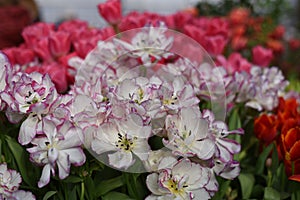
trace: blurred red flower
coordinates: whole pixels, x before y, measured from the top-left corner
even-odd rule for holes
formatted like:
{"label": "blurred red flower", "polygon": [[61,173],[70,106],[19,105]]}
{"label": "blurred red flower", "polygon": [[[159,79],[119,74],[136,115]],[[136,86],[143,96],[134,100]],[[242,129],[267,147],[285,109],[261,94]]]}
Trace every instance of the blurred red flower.
{"label": "blurred red flower", "polygon": [[270,35],[271,38],[276,39],[282,39],[284,35],[285,31],[285,27],[282,25],[278,25]]}
{"label": "blurred red flower", "polygon": [[269,65],[273,59],[273,53],[271,49],[268,49],[263,47],[259,45],[257,46],[255,46],[252,50],[252,62],[257,65],[265,67],[269,66]]}
{"label": "blurred red flower", "polygon": [[107,1],[98,5],[98,10],[102,17],[110,24],[114,25],[118,24],[121,20],[122,16],[121,9],[121,4],[120,0],[107,0]]}
{"label": "blurred red flower", "polygon": [[289,42],[288,40],[289,46],[292,50],[296,50],[300,48],[300,40],[298,39],[292,38],[294,39],[290,39]]}
{"label": "blurred red flower", "polygon": [[267,41],[267,46],[271,49],[272,49],[274,53],[281,54],[284,50],[284,48],[282,42],[278,40],[270,39]]}
{"label": "blurred red flower", "polygon": [[241,71],[249,72],[251,68],[252,64],[246,59],[241,56],[241,54],[234,52],[236,53],[232,53],[227,59],[222,55],[217,56],[216,59],[216,64],[225,68],[229,74],[231,74],[235,72],[243,72]]}
{"label": "blurred red flower", "polygon": [[250,15],[250,11],[246,8],[238,7],[240,8],[236,8],[231,11],[229,15],[229,20],[230,18],[231,23],[236,24],[246,24],[248,21],[248,19]]}

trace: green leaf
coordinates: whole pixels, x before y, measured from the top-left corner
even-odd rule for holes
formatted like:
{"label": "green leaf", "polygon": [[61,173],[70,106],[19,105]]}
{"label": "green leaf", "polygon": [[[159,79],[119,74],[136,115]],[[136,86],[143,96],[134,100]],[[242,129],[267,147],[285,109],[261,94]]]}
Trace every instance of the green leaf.
{"label": "green leaf", "polygon": [[131,198],[125,194],[117,192],[110,192],[104,196],[103,197],[102,199],[105,200],[135,200]]}
{"label": "green leaf", "polygon": [[292,194],[292,200],[299,200],[300,198],[300,191],[298,191]]}
{"label": "green leaf", "polygon": [[71,191],[70,193],[69,191],[69,199],[76,200],[78,196],[77,195],[78,185],[75,185]]}
{"label": "green leaf", "polygon": [[57,191],[49,191],[44,195],[43,200],[47,200],[51,197],[57,193]]}
{"label": "green leaf", "polygon": [[33,168],[33,167],[29,161],[29,157],[27,153],[22,147],[19,143],[18,143],[12,138],[8,136],[6,136],[6,141],[10,150],[14,157],[15,162],[17,163],[18,169],[21,174],[22,178],[28,185],[33,186],[36,184],[36,176],[32,176],[35,175],[32,173],[39,173],[39,171],[34,169]]}
{"label": "green leaf", "polygon": [[91,177],[89,176],[85,178],[84,185],[82,185],[81,192],[84,192],[84,195],[86,199],[94,199],[97,190],[96,189],[95,183]]}
{"label": "green leaf", "polygon": [[96,197],[102,196],[103,195],[111,191],[124,185],[124,181],[122,176],[118,176],[118,177],[111,179],[100,182],[98,186],[97,186],[95,190],[96,190]]}
{"label": "green leaf", "polygon": [[256,174],[260,174],[259,175],[263,174],[264,169],[265,165],[265,162],[273,147],[273,145],[269,145],[268,147],[264,149],[262,153],[259,155],[256,165]]}
{"label": "green leaf", "polygon": [[65,180],[64,178],[63,182],[68,183],[78,183],[83,181],[83,179],[78,176],[72,175],[68,176]]}
{"label": "green leaf", "polygon": [[140,199],[144,199],[147,195],[148,191],[145,185],[146,180],[140,175],[142,174],[137,174],[123,173],[123,176],[125,180],[125,182],[127,186],[129,196],[133,198],[138,200]]}
{"label": "green leaf", "polygon": [[264,196],[264,200],[280,200],[280,193],[276,190],[271,187],[266,187],[265,189]]}
{"label": "green leaf", "polygon": [[249,199],[252,192],[253,187],[254,185],[255,179],[253,175],[254,174],[245,173],[241,173],[238,178],[240,182],[242,193],[243,200],[244,199]]}
{"label": "green leaf", "polygon": [[261,185],[257,184],[255,185],[254,186],[252,190],[251,197],[251,198],[255,199],[259,199],[263,196],[265,187]]}
{"label": "green leaf", "polygon": [[273,147],[272,158],[272,168],[271,166],[272,170],[272,174],[276,174],[276,172],[279,166],[279,158],[277,149],[275,144],[273,144],[274,148]]}
{"label": "green leaf", "polygon": [[229,118],[229,130],[233,130],[239,128],[241,128],[241,120],[238,112],[238,108],[235,108],[232,112]]}

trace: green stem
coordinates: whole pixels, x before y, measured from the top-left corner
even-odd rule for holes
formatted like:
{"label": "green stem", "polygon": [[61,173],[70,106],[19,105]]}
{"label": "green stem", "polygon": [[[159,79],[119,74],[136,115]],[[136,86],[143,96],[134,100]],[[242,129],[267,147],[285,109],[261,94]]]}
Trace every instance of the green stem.
{"label": "green stem", "polygon": [[84,195],[85,191],[84,182],[81,182],[81,191],[80,200],[84,200]]}
{"label": "green stem", "polygon": [[272,173],[270,169],[268,169],[268,181],[267,186],[270,187],[271,187],[272,181]]}

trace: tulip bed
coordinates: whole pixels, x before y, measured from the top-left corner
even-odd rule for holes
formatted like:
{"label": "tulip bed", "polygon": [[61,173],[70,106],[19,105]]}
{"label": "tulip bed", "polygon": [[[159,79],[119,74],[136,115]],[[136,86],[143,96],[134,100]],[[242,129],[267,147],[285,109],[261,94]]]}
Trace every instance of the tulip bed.
{"label": "tulip bed", "polygon": [[[294,54],[300,51],[300,41],[293,38],[288,41],[289,45],[285,48],[284,27],[275,25],[263,18],[255,17],[245,8],[234,9],[227,17],[202,17],[188,11],[167,15],[132,12],[125,16],[121,15],[121,3],[117,0],[109,0],[98,6],[99,13],[110,25],[103,28],[90,27],[87,22],[78,20],[66,21],[58,25],[40,22],[25,28],[22,33],[25,42],[17,47],[2,49],[0,55],[0,199],[119,199],[261,199],[300,199],[300,86],[297,75],[299,69],[280,56],[292,49]],[[288,65],[296,75],[290,81],[276,64]]]}

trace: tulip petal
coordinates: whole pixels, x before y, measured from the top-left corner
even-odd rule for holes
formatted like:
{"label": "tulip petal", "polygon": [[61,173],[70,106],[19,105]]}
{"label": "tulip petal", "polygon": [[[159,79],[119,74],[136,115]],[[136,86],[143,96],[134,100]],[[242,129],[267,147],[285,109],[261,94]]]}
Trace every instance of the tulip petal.
{"label": "tulip petal", "polygon": [[293,175],[289,177],[289,180],[297,181],[300,182],[300,175]]}
{"label": "tulip petal", "polygon": [[42,173],[42,175],[38,183],[38,187],[40,188],[48,184],[50,180],[50,172],[51,168],[50,164],[48,164],[44,166]]}
{"label": "tulip petal", "polygon": [[300,141],[297,141],[290,150],[290,155],[291,161],[294,161],[300,158]]}

